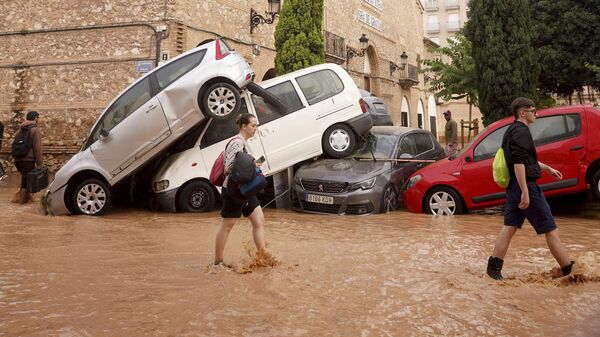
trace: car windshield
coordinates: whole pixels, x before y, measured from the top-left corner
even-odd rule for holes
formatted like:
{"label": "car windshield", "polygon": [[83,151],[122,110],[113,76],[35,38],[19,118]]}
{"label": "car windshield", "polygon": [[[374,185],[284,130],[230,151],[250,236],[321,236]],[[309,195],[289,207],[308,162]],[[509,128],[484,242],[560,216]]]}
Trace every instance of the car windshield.
{"label": "car windshield", "polygon": [[374,155],[375,159],[388,159],[392,158],[393,153],[398,136],[382,134],[377,134],[369,133],[365,140],[361,144],[348,158],[357,159],[363,158],[372,159]]}
{"label": "car windshield", "polygon": [[480,132],[455,155],[455,156],[449,159],[453,159],[457,157],[462,155],[466,150],[466,149],[470,148],[473,143],[474,143],[486,132],[487,128],[487,127]]}

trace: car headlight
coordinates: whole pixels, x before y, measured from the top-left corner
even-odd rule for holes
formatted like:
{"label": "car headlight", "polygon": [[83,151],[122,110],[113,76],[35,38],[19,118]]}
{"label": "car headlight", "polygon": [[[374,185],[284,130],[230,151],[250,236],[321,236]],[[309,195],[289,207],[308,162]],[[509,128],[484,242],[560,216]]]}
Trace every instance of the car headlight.
{"label": "car headlight", "polygon": [[406,186],[406,189],[408,189],[415,185],[421,180],[422,180],[422,175],[420,174],[418,174],[410,178]]}
{"label": "car headlight", "polygon": [[168,188],[169,186],[169,181],[167,180],[162,180],[160,181],[154,182],[153,187],[155,192],[159,192]]}
{"label": "car headlight", "polygon": [[351,190],[356,190],[360,188],[364,190],[371,189],[375,185],[376,179],[378,177],[375,177],[350,185],[348,189]]}

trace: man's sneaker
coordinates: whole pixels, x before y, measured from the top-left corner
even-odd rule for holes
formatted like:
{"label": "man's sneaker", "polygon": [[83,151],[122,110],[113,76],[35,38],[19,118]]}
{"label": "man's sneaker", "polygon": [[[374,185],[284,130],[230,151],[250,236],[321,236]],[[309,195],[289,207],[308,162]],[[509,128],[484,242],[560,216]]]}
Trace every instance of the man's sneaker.
{"label": "man's sneaker", "polygon": [[221,271],[225,271],[229,272],[233,270],[234,268],[234,266],[229,264],[225,264],[222,260],[221,262],[215,263],[210,266],[209,267],[209,273],[216,273]]}

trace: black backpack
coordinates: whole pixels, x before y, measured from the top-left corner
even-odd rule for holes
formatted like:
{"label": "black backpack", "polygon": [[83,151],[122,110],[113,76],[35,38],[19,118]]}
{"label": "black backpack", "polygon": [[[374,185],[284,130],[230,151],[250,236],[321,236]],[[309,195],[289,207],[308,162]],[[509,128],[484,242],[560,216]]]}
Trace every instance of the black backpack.
{"label": "black backpack", "polygon": [[35,127],[35,125],[31,125],[27,126],[21,127],[20,132],[18,132],[12,144],[11,155],[16,158],[21,158],[26,156],[32,146],[31,133],[31,128]]}

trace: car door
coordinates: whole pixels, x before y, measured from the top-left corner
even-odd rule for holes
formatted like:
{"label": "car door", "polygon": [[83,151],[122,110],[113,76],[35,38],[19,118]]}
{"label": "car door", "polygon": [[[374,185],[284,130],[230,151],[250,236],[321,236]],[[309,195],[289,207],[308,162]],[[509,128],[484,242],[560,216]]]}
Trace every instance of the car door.
{"label": "car door", "polygon": [[[113,177],[132,165],[139,165],[138,159],[164,140],[170,135],[170,130],[160,102],[154,95],[150,81],[151,76],[146,76],[114,101],[98,122],[92,135],[94,142],[90,148],[91,152],[99,165]],[[105,137],[100,135],[105,132],[109,134]]]}
{"label": "car door", "polygon": [[586,144],[582,134],[582,126],[583,126],[581,113],[574,112],[572,113],[562,114],[539,117],[530,127],[536,148],[539,161],[552,167],[562,172],[563,178],[558,182],[548,174],[544,173],[538,183],[545,191],[575,186],[578,182],[579,164],[585,153],[584,145]]}
{"label": "car door", "polygon": [[428,133],[419,132],[415,132],[403,136],[400,140],[396,156],[398,160],[407,159],[416,160],[416,162],[405,162],[399,161],[394,163],[393,167],[392,180],[398,187],[402,187],[410,175],[425,165],[425,162],[418,162],[418,160],[422,160],[433,159],[435,150],[435,146],[431,137]]}
{"label": "car door", "polygon": [[269,110],[266,105],[262,106],[260,99],[254,99],[254,108],[259,124],[257,131],[268,162],[269,169],[278,171],[296,163],[301,160],[320,154],[321,146],[321,134],[316,130],[315,119],[307,111],[297,92],[296,86],[293,81],[288,80],[265,89],[275,95],[288,109],[286,116]]}
{"label": "car door", "polygon": [[476,140],[467,150],[466,156],[459,156],[456,160],[463,160],[460,172],[451,172],[457,176],[460,182],[460,187],[465,198],[471,198],[471,202],[475,204],[491,201],[504,198],[505,194],[503,189],[494,182],[492,171],[492,163],[497,150],[500,148],[503,137],[510,124],[499,127],[492,131],[482,138]]}

